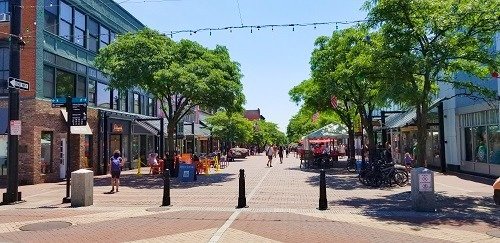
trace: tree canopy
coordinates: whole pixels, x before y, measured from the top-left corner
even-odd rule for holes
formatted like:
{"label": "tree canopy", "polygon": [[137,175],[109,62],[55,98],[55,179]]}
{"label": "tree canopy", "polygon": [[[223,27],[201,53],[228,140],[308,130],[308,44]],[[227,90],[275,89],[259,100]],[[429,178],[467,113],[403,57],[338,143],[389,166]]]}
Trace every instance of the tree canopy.
{"label": "tree canopy", "polygon": [[[500,9],[500,1],[491,1],[469,0],[464,1],[454,0],[435,1],[431,0],[406,1],[392,0],[366,1],[365,7],[369,12],[368,16],[372,26],[380,29],[382,40],[382,48],[377,59],[381,66],[381,70],[388,81],[384,87],[391,95],[393,100],[415,107],[416,114],[418,149],[417,161],[420,166],[424,164],[427,133],[427,116],[430,102],[436,94],[439,82],[458,88],[463,95],[476,95],[486,97],[493,95],[491,91],[471,82],[473,77],[486,81],[491,81],[491,72],[499,69],[499,55],[491,48],[495,34],[500,31],[500,19],[495,9]],[[460,72],[469,74],[470,80],[458,80],[455,75]]]}
{"label": "tree canopy", "polygon": [[134,33],[128,33],[118,37],[115,42],[100,50],[95,60],[96,67],[102,70],[110,76],[110,88],[121,90],[134,89],[141,89],[157,98],[168,122],[167,128],[168,136],[168,151],[174,151],[173,143],[176,124],[196,105],[214,110],[222,108],[230,112],[241,111],[245,100],[242,91],[243,87],[240,81],[242,75],[238,63],[231,60],[227,48],[218,45],[215,49],[208,49],[195,42],[188,40],[174,41],[156,31],[146,28]]}
{"label": "tree canopy", "polygon": [[253,124],[239,113],[229,113],[222,111],[220,111],[209,117],[206,120],[211,130],[213,136],[217,137],[224,141],[234,142],[239,143],[245,143],[250,142],[252,138]]}

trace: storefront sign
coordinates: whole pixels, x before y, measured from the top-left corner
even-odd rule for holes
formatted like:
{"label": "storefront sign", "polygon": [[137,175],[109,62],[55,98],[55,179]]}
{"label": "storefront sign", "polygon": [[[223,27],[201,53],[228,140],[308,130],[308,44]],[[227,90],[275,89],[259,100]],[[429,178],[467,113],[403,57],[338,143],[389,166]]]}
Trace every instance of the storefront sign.
{"label": "storefront sign", "polygon": [[121,133],[123,132],[123,128],[122,124],[113,123],[112,126],[112,132],[115,133]]}

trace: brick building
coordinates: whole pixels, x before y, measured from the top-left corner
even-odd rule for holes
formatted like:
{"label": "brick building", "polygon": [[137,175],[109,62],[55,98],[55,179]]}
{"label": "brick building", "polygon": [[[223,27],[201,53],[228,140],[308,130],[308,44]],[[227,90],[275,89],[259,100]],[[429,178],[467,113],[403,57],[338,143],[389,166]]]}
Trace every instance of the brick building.
{"label": "brick building", "polygon": [[[21,91],[20,112],[20,119],[22,123],[22,134],[19,138],[19,178],[22,184],[33,184],[59,180],[64,177],[66,145],[65,109],[51,107],[51,102],[54,97],[88,97],[88,125],[84,127],[75,127],[71,136],[71,169],[90,168],[97,174],[105,173],[107,169],[107,161],[113,151],[117,149],[121,151],[126,159],[126,168],[134,168],[138,158],[145,160],[144,155],[157,149],[159,122],[138,122],[137,118],[154,117],[158,114],[156,100],[140,90],[130,90],[123,93],[108,89],[109,79],[102,73],[93,67],[93,61],[98,51],[113,42],[120,33],[133,32],[142,29],[144,25],[112,0],[39,0],[37,1],[23,1],[22,12],[22,37],[26,44],[21,51],[21,68],[20,79],[30,82],[30,91]],[[9,36],[10,28],[8,2],[0,0],[0,125],[0,177],[5,176],[7,139],[6,132],[8,98],[6,89],[7,85],[9,62]]]}

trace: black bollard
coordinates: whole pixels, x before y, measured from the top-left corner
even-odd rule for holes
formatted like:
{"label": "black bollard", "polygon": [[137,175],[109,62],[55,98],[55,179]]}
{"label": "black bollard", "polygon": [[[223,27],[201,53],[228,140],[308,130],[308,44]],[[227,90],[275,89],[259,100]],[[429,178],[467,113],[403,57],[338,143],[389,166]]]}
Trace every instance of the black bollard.
{"label": "black bollard", "polygon": [[328,209],[326,191],[326,182],[325,171],[322,169],[321,168],[320,175],[320,187],[319,206],[318,210],[326,210]]}
{"label": "black bollard", "polygon": [[239,180],[239,189],[238,206],[235,208],[242,208],[249,207],[246,205],[245,180],[244,169],[240,169]]}
{"label": "black bollard", "polygon": [[170,201],[170,173],[169,169],[165,169],[164,174],[163,172],[164,177],[164,181],[163,194],[162,206],[170,206],[171,202]]}

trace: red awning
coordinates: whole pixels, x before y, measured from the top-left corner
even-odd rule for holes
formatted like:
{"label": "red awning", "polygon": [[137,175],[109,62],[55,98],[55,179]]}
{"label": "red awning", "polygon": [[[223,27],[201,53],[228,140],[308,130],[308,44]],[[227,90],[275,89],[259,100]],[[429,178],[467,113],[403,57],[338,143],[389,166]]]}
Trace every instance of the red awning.
{"label": "red awning", "polygon": [[315,144],[322,143],[328,143],[333,141],[336,139],[311,139],[313,140],[308,140],[310,144],[311,143],[317,143]]}

